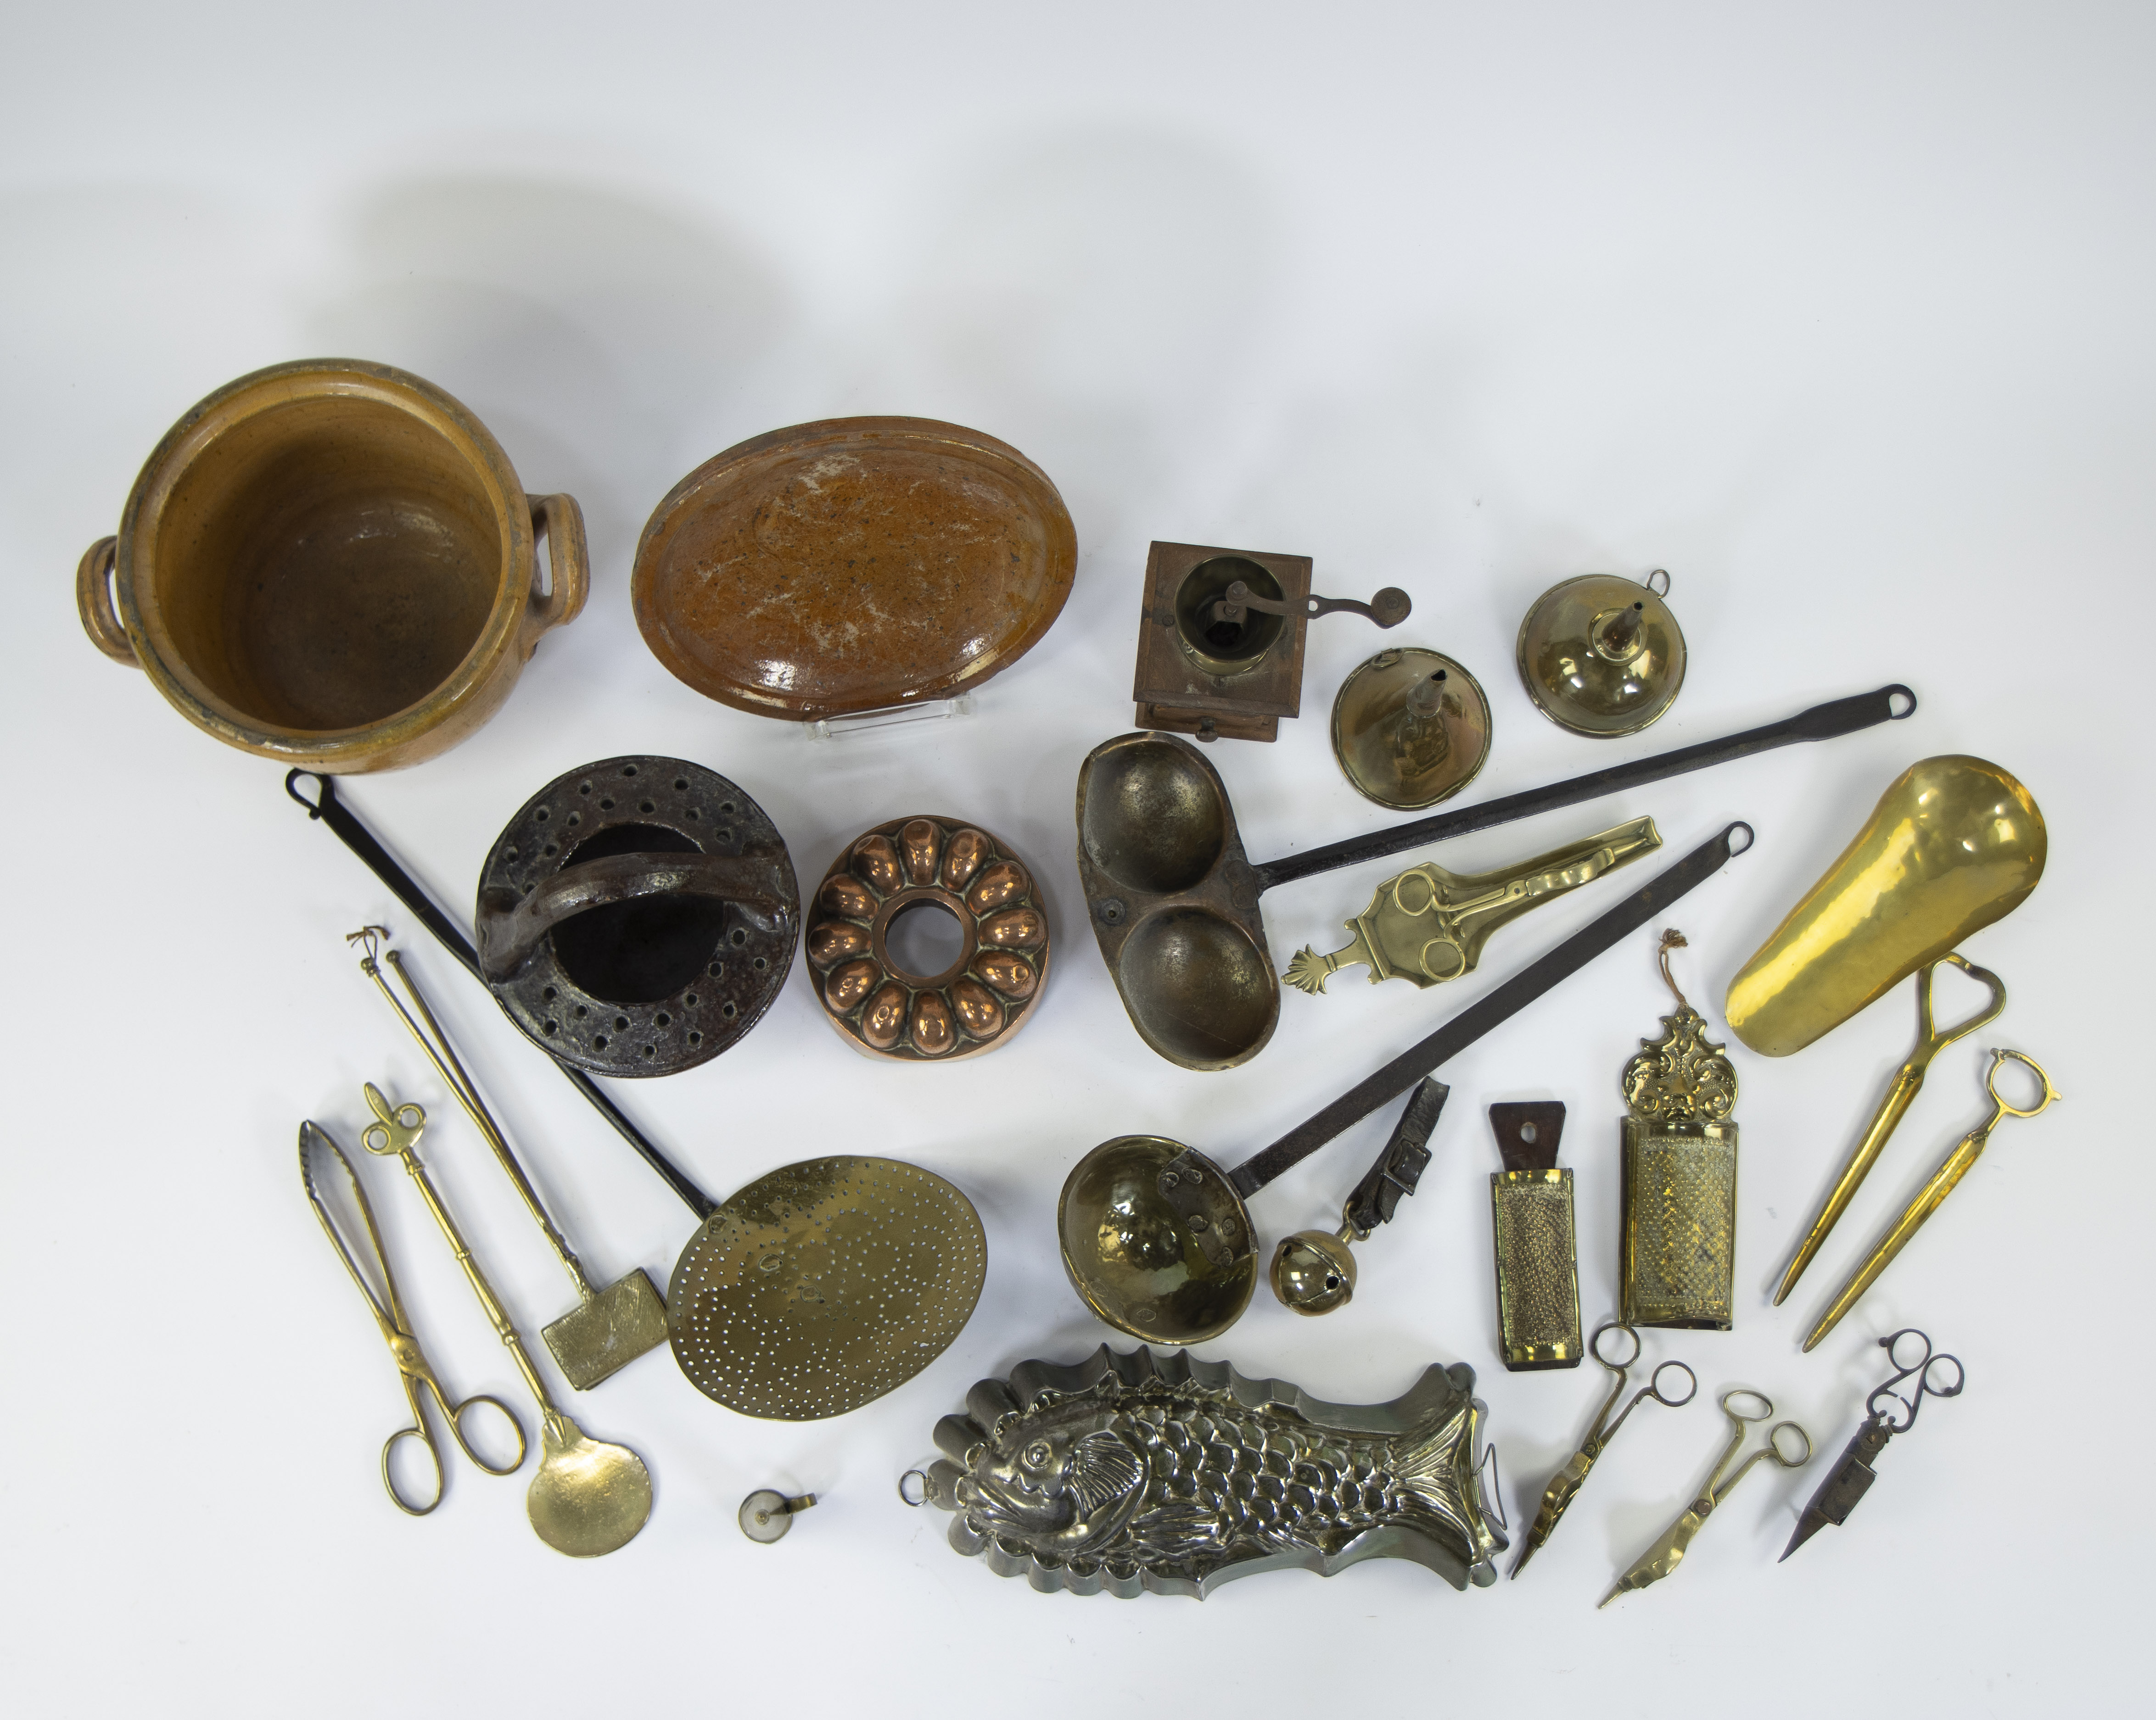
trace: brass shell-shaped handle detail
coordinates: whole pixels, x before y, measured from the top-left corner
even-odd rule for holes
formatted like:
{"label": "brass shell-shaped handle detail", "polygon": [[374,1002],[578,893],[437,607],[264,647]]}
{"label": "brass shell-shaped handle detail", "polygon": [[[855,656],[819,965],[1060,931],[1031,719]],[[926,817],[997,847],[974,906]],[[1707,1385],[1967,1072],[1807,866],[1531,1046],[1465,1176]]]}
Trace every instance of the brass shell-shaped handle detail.
{"label": "brass shell-shaped handle detail", "polygon": [[[1047,921],[1027,866],[994,837],[975,826],[945,818],[918,815],[879,826],[847,846],[816,892],[806,929],[805,949],[827,1015],[839,1032],[865,1052],[901,1061],[947,1061],[990,1050],[1012,1036],[1029,1013],[1045,977],[1050,946]],[[957,921],[963,944],[957,959],[940,975],[916,975],[892,956],[888,930],[900,914],[932,905]]]}

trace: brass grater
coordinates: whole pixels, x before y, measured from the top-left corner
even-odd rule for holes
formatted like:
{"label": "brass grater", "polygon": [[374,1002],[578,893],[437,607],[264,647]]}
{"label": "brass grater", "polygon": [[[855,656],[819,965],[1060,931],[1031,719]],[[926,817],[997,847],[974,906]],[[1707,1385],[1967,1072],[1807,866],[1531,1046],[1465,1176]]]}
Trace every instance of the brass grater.
{"label": "brass grater", "polygon": [[1555,1165],[1566,1109],[1560,1102],[1493,1103],[1488,1111],[1505,1169],[1491,1174],[1494,1251],[1502,1359],[1509,1371],[1577,1368],[1582,1358],[1572,1172]]}
{"label": "brass grater", "polygon": [[1691,1007],[1669,971],[1669,951],[1685,944],[1681,933],[1665,931],[1660,950],[1661,970],[1680,1006],[1662,1018],[1663,1031],[1626,1065],[1620,1086],[1631,1113],[1622,1123],[1623,1221],[1620,1305],[1624,1322],[1633,1325],[1722,1330],[1731,1329],[1738,1129],[1729,1119],[1737,1093],[1737,1078],[1722,1045],[1707,1039],[1705,1017]]}

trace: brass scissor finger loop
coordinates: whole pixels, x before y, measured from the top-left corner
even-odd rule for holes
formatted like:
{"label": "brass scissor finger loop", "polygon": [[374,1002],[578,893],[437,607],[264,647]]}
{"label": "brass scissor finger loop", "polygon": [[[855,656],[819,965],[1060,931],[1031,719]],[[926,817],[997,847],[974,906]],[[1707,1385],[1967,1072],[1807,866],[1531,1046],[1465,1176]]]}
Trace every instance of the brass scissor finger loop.
{"label": "brass scissor finger loop", "polygon": [[[2052,1103],[2064,1097],[2054,1088],[2046,1072],[2030,1057],[2017,1050],[2001,1048],[1992,1052],[1992,1062],[1987,1072],[1985,1084],[1989,1093],[2003,1113],[2026,1119],[2039,1115]],[[2000,1095],[1995,1083],[1999,1067],[2008,1058],[2020,1062],[2035,1075],[2042,1088],[2042,1094],[2035,1105],[2026,1108],[2015,1106]]]}
{"label": "brass scissor finger loop", "polygon": [[[1770,1431],[1768,1446],[1764,1453],[1785,1469],[1801,1467],[1810,1461],[1813,1453],[1812,1443],[1807,1431],[1795,1422],[1786,1421],[1777,1424]],[[1784,1455],[1782,1447],[1782,1437],[1785,1431],[1794,1433],[1803,1443],[1802,1455],[1793,1458]]]}
{"label": "brass scissor finger loop", "polygon": [[[1721,1400],[1721,1407],[1732,1421],[1747,1424],[1766,1421],[1775,1413],[1772,1400],[1753,1389],[1738,1387],[1725,1392]],[[1762,1407],[1755,1413],[1748,1414],[1732,1407],[1734,1401],[1741,1398],[1752,1400]]]}
{"label": "brass scissor finger loop", "polygon": [[[1621,1373],[1638,1360],[1643,1344],[1637,1331],[1630,1325],[1622,1322],[1605,1322],[1596,1329],[1590,1341],[1590,1349],[1599,1364],[1605,1368]],[[1612,1331],[1623,1334],[1630,1339],[1633,1347],[1630,1355],[1621,1361],[1614,1361],[1601,1354],[1600,1345],[1603,1337]]]}
{"label": "brass scissor finger loop", "polygon": [[[386,1490],[399,1509],[415,1518],[428,1516],[441,1503],[445,1488],[445,1479],[439,1447],[424,1428],[414,1426],[398,1431],[388,1438],[382,1450],[381,1467]],[[408,1439],[418,1440],[425,1451],[434,1475],[433,1497],[422,1505],[408,1499],[399,1490],[393,1465],[393,1458],[398,1442]]]}
{"label": "brass scissor finger loop", "polygon": [[1997,1017],[2008,1001],[2003,981],[1993,972],[1971,963],[1958,953],[1950,952],[1940,960],[1953,965],[1992,992],[1988,1003],[1965,1020],[1944,1029],[1935,1029],[1933,1024],[1932,986],[1937,964],[1924,969],[1919,993],[1920,1030],[1917,1055],[1928,1057]]}
{"label": "brass scissor finger loop", "polygon": [[[1656,1401],[1668,1407],[1681,1407],[1691,1401],[1697,1393],[1697,1383],[1696,1374],[1687,1364],[1672,1359],[1658,1364],[1650,1378],[1649,1390]],[[1665,1370],[1673,1369],[1682,1372],[1689,1384],[1683,1397],[1668,1396],[1660,1385],[1660,1374]]]}
{"label": "brass scissor finger loop", "polygon": [[[459,1447],[475,1465],[490,1476],[500,1477],[513,1474],[521,1467],[527,1451],[526,1435],[521,1421],[506,1404],[490,1395],[475,1395],[447,1410],[449,1422]],[[490,1462],[469,1441],[461,1424],[467,1412],[479,1405],[490,1406],[506,1421],[516,1436],[514,1459],[500,1467]]]}

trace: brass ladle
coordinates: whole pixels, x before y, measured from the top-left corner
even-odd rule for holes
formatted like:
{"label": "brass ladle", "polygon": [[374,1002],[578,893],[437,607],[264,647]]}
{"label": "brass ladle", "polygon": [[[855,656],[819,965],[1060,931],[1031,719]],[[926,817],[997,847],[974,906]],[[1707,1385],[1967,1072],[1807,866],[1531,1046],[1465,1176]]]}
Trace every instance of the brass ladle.
{"label": "brass ladle", "polygon": [[508,1314],[479,1267],[415,1152],[425,1125],[425,1111],[414,1103],[393,1105],[371,1082],[365,1086],[366,1098],[377,1119],[362,1132],[362,1144],[372,1154],[399,1158],[418,1189],[542,1411],[542,1450],[538,1470],[527,1492],[527,1514],[538,1537],[558,1551],[579,1558],[616,1551],[635,1537],[649,1518],[653,1499],[651,1477],[640,1456],[625,1446],[592,1440],[554,1403]]}
{"label": "brass ladle", "polygon": [[[1256,1280],[1255,1235],[1245,1200],[1374,1109],[1405,1093],[1440,1066],[1666,909],[1743,849],[1731,840],[1741,830],[1749,847],[1751,827],[1734,822],[1611,910],[1550,950],[1286,1135],[1231,1170],[1183,1144],[1152,1135],[1125,1136],[1096,1147],[1070,1172],[1058,1206],[1059,1237],[1064,1266],[1080,1298],[1103,1322],[1150,1344],[1188,1344],[1215,1338],[1235,1323],[1249,1303]],[[1335,1302],[1298,1310],[1322,1312]]]}

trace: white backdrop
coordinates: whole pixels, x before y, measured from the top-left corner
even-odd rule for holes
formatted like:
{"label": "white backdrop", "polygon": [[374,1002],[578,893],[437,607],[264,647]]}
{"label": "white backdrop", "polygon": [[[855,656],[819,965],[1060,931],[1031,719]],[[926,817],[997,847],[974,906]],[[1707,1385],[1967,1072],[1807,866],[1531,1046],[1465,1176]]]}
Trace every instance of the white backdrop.
{"label": "white backdrop", "polygon": [[[5,1684],[14,1712],[1121,1712],[1127,1706],[1810,1714],[1861,1701],[1913,1713],[2117,1712],[2151,1586],[2133,1449],[2152,1409],[2143,1304],[2152,1179],[2129,1061],[2146,1054],[2153,23],[2146,8],[264,4],[16,8],[0,100],[0,564],[8,731],[14,736],[1,1257],[11,1286],[3,1465]],[[1139,575],[1155,537],[1311,554],[1321,591],[1413,592],[1414,619],[1392,638],[1455,654],[1495,709],[1491,796],[1902,679],[1923,705],[1908,722],[1476,836],[1442,857],[1478,869],[1644,811],[1676,856],[1736,816],[1760,842],[1672,916],[1692,939],[1680,968],[1718,1029],[1731,975],[1894,776],[1918,756],[1972,751],[2030,787],[2050,821],[2050,871],[2030,904],[1969,944],[2013,1001],[1996,1028],[1943,1057],[1887,1156],[1790,1306],[1768,1306],[1787,1250],[1912,1037],[1905,991],[1797,1057],[1739,1057],[1743,1130],[1737,1330],[1653,1335],[1699,1370],[1699,1403],[1643,1413],[1520,1583],[1458,1595],[1418,1566],[1230,1585],[1203,1605],[1048,1597],[943,1544],[947,1518],[893,1495],[973,1381],[1030,1356],[1075,1359],[1106,1338],[1062,1278],[1050,1215],[1068,1167],[1117,1134],[1167,1134],[1233,1161],[1317,1107],[1607,904],[1607,886],[1538,911],[1467,980],[1425,995],[1351,976],[1322,1001],[1290,993],[1271,1047],[1242,1070],[1187,1073],[1147,1053],[1127,1024],[1088,935],[1072,860],[1079,760],[1129,726]],[[479,863],[506,816],[542,782],[615,753],[692,758],[747,787],[785,833],[805,880],[866,825],[914,811],[952,811],[1008,837],[1044,882],[1060,954],[1038,1020],[996,1055],[946,1068],[885,1067],[854,1056],[799,974],[733,1052],[691,1074],[622,1086],[620,1099],[715,1194],[835,1146],[913,1159],[974,1198],[991,1249],[988,1289],[962,1339],[936,1365],[868,1409],[801,1426],[719,1410],[647,1358],[571,1407],[595,1433],[635,1446],[656,1474],[657,1507],[631,1547],[590,1564],[532,1538],[522,1483],[454,1467],[436,1516],[406,1520],[373,1468],[403,1409],[393,1365],[323,1240],[295,1175],[303,1116],[355,1134],[361,1082],[387,1076],[439,1118],[431,1157],[529,1334],[563,1309],[568,1288],[505,1181],[346,955],[341,934],[387,919],[595,1270],[665,1281],[690,1218],[330,836],[285,798],[276,767],[211,743],[83,638],[71,607],[75,557],[113,527],[137,468],[161,433],[228,378],[295,356],[337,354],[417,371],[470,404],[503,443],[528,488],[572,492],[591,529],[594,592],[584,617],[548,638],[504,712],[453,753],[408,773],[352,781],[350,801],[455,912],[468,915]],[[983,692],[972,720],[819,746],[678,684],[646,651],[626,597],[635,533],[680,475],[744,437],[852,413],[949,418],[1009,441],[1054,476],[1076,520],[1078,581],[1042,645]],[[1578,1175],[1584,1311],[1601,1318],[1614,1292],[1618,1070],[1666,1008],[1650,933],[1447,1069],[1435,1160],[1403,1217],[1364,1250],[1360,1298],[1321,1323],[1263,1295],[1207,1354],[1347,1402],[1389,1398],[1434,1359],[1474,1366],[1517,1533],[1602,1386],[1595,1370],[1510,1376],[1497,1366],[1486,1188],[1495,1098],[1558,1097]],[[1650,735],[1610,745],[1564,735],[1532,711],[1509,665],[1529,602],[1557,579],[1665,566],[1694,653],[1674,712]],[[1341,781],[1325,742],[1332,689],[1378,637],[1353,620],[1313,629],[1303,714],[1275,745],[1220,745],[1251,854],[1266,858],[1386,822]],[[1979,1113],[1979,1046],[2009,1044],[2044,1061],[2066,1101],[2015,1124],[1877,1291],[1818,1354],[1796,1343],[1860,1246]],[[1965,1359],[1968,1390],[1922,1416],[1850,1524],[1774,1563],[1906,1322]],[[1754,1472],[1670,1582],[1597,1613],[1593,1604],[1705,1475],[1723,1387],[1762,1388],[1813,1432],[1810,1470]],[[517,1394],[514,1376],[401,1177],[363,1165],[439,1364],[459,1390]],[[1259,1198],[1270,1235],[1324,1220],[1383,1137],[1376,1119]],[[1305,882],[1267,897],[1281,957],[1328,939],[1399,861]],[[734,1525],[747,1491],[768,1483],[825,1501],[774,1549]]]}

